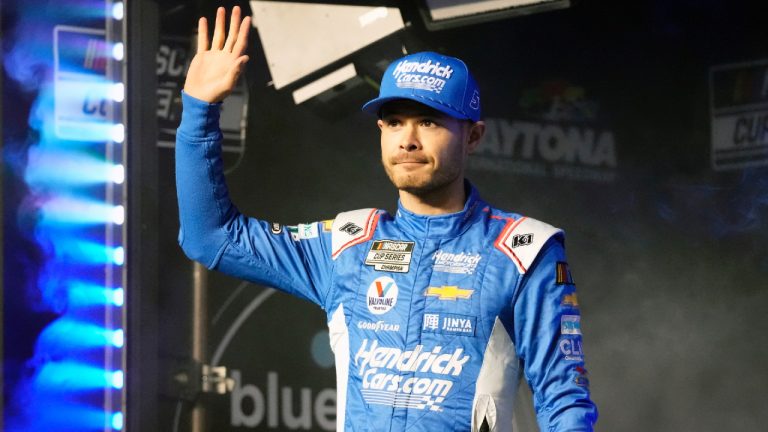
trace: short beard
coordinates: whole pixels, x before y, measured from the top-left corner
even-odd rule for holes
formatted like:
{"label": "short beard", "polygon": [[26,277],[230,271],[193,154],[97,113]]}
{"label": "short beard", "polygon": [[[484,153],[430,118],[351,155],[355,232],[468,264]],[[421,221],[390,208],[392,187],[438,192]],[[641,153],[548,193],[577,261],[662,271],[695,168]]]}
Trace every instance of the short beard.
{"label": "short beard", "polygon": [[450,185],[460,176],[461,172],[458,168],[447,172],[443,172],[433,173],[433,175],[428,177],[421,177],[408,174],[396,177],[388,165],[382,162],[386,173],[393,185],[398,189],[420,197],[425,197],[445,188]]}

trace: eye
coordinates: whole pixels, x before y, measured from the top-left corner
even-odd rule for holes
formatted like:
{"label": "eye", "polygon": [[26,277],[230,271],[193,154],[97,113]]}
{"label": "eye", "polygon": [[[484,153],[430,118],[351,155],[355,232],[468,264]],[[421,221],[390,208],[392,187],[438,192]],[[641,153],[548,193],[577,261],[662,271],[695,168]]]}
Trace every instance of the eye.
{"label": "eye", "polygon": [[436,127],[437,125],[433,119],[422,119],[420,123],[421,123],[422,126],[427,127]]}
{"label": "eye", "polygon": [[389,127],[396,127],[400,125],[401,123],[399,119],[395,118],[384,119],[385,124]]}

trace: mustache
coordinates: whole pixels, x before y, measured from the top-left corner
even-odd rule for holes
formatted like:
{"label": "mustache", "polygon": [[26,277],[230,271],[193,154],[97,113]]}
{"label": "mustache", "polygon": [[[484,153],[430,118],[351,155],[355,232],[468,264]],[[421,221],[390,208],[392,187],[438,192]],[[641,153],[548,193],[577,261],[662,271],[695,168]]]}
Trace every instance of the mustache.
{"label": "mustache", "polygon": [[405,154],[403,155],[398,155],[390,158],[390,162],[395,164],[406,163],[427,163],[429,162],[427,158],[411,155]]}

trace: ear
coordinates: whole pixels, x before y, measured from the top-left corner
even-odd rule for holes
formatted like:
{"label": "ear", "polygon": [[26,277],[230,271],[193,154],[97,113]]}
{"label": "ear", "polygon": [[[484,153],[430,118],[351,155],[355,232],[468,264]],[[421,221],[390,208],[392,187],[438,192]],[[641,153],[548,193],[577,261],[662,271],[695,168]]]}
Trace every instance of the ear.
{"label": "ear", "polygon": [[378,119],[377,121],[377,125],[380,130],[384,127],[384,123],[382,119]]}
{"label": "ear", "polygon": [[467,153],[470,154],[474,152],[479,145],[484,135],[486,130],[486,124],[482,121],[478,121],[471,124],[470,127],[467,146]]}

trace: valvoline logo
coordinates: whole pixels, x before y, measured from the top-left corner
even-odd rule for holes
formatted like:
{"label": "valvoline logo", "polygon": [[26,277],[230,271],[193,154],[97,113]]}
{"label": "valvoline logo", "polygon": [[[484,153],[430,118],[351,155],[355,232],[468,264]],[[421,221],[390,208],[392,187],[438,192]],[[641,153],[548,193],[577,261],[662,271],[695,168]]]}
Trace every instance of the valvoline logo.
{"label": "valvoline logo", "polygon": [[398,293],[398,287],[392,278],[384,276],[376,278],[370,285],[367,292],[367,305],[369,310],[372,314],[379,315],[383,314],[389,311],[396,305]]}

